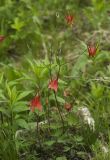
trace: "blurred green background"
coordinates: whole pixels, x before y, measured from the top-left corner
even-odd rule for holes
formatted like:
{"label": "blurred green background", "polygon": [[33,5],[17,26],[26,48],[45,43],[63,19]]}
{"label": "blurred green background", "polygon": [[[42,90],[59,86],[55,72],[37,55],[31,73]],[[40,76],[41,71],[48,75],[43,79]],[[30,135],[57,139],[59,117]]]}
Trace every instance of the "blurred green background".
{"label": "blurred green background", "polygon": [[[82,160],[110,160],[110,86],[110,0],[0,0],[0,37],[4,36],[4,40],[0,40],[0,160],[17,160],[19,156],[19,160],[70,160],[76,157]],[[59,78],[59,86],[57,96],[58,103],[64,118],[66,131],[62,136],[62,128],[58,114],[56,111],[56,106],[55,99],[51,91],[48,91],[48,84],[50,79],[49,72],[49,68],[50,64],[49,60],[51,51],[52,55],[52,63],[51,67],[53,76],[57,75],[59,68],[59,63],[62,63]],[[90,110],[95,122],[95,132],[91,131],[88,125],[83,123],[83,120],[79,118],[77,112],[79,108],[85,106]],[[41,100],[43,107],[43,111],[38,114],[36,110],[35,114],[30,112],[29,103],[39,89],[41,94]],[[49,132],[48,124],[40,126],[40,137],[42,144],[39,148],[39,138],[35,131],[36,121],[36,116],[38,116],[39,123],[40,122],[47,120],[48,107],[50,108],[49,115],[52,120],[50,128],[51,132]],[[88,56],[87,44],[89,43],[98,44],[98,53],[92,58]],[[74,20],[72,26],[68,25],[66,18],[64,18],[68,15],[74,16]],[[73,104],[71,112],[67,113],[64,107],[65,102]],[[70,93],[69,97],[64,97],[63,92],[67,89]],[[102,150],[102,146],[108,149],[107,155]],[[49,97],[49,105],[46,104],[47,97]],[[61,55],[58,57],[58,52]]]}
{"label": "blurred green background", "polygon": [[[24,55],[28,56],[41,57],[45,57],[51,44],[54,47],[62,46],[64,51],[64,55],[68,55],[73,56],[73,51],[74,53],[78,52],[81,47],[81,42],[87,43],[90,41],[94,41],[95,43],[100,42],[102,48],[106,49],[106,50],[110,48],[109,45],[110,35],[109,31],[110,25],[110,1],[104,0],[45,0],[0,0],[0,35],[4,35],[6,37],[4,41],[0,44],[0,60],[6,61],[10,59],[21,59]],[[69,27],[66,22],[65,16],[69,14],[74,15],[74,22],[72,27]]]}

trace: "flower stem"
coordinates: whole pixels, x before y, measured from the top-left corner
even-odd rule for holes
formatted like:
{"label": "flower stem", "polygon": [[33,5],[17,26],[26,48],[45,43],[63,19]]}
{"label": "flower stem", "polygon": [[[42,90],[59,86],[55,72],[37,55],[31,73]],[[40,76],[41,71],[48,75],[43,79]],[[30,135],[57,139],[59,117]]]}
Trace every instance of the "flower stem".
{"label": "flower stem", "polygon": [[39,132],[39,118],[37,114],[37,129],[36,127],[37,131],[37,135],[39,146],[41,149],[41,145]]}
{"label": "flower stem", "polygon": [[2,112],[0,112],[1,118],[1,122],[3,125],[3,116]]}
{"label": "flower stem", "polygon": [[63,132],[64,132],[64,128],[65,128],[64,124],[64,120],[59,107],[57,99],[56,92],[54,91],[55,100],[56,102],[56,106],[58,109],[59,114],[61,119],[63,128]]}
{"label": "flower stem", "polygon": [[[50,109],[50,104],[48,104],[48,108],[47,112],[48,120],[49,130],[50,132],[50,113],[49,115]],[[48,103],[49,101],[49,90],[48,92]]]}

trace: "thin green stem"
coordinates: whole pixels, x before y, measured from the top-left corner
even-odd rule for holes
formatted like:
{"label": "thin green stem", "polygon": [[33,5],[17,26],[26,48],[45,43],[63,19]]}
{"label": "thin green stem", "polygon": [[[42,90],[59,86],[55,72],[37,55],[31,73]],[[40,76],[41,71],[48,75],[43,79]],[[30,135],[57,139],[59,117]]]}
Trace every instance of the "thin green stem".
{"label": "thin green stem", "polygon": [[49,89],[48,91],[48,105],[47,112],[47,116],[48,122],[49,130],[50,132],[50,111],[49,98]]}
{"label": "thin green stem", "polygon": [[37,114],[37,126],[36,131],[37,129],[37,136],[40,149],[41,147],[40,137],[39,130],[39,118]]}
{"label": "thin green stem", "polygon": [[2,112],[0,112],[1,117],[1,121],[2,125],[4,121],[3,119],[3,115]]}
{"label": "thin green stem", "polygon": [[62,123],[63,128],[63,132],[64,132],[64,128],[65,128],[64,124],[64,120],[59,107],[57,99],[56,92],[54,91],[55,100],[56,102],[56,106],[58,110]]}

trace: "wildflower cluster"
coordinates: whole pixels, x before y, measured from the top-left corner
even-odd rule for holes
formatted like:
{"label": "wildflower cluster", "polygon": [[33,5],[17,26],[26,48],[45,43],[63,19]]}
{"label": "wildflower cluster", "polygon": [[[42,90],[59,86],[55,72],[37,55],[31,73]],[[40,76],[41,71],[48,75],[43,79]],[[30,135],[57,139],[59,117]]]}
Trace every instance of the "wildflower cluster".
{"label": "wildflower cluster", "polygon": [[[63,132],[63,134],[65,130],[64,115],[62,112],[62,108],[59,105],[57,97],[57,94],[59,86],[59,78],[61,67],[62,66],[60,61],[59,54],[57,55],[56,60],[58,62],[57,65],[59,67],[58,72],[55,77],[52,74],[52,67],[51,69],[52,61],[52,52],[51,55],[49,59],[49,67],[47,67],[49,72],[50,77],[48,81],[48,87],[47,85],[49,95],[46,98],[45,103],[47,107],[48,113],[46,122],[49,124],[49,130],[50,128],[50,106],[49,108],[50,104],[49,99],[50,94],[49,92],[50,90],[53,91],[55,103],[56,107],[55,107],[59,114],[59,116],[61,120]],[[89,125],[90,129],[95,130],[95,122],[90,113],[88,109],[89,108],[84,107],[83,108],[79,108],[78,113],[84,122],[85,123]],[[34,112],[36,108],[38,111],[42,111],[43,109],[42,103],[41,100],[41,94],[39,90],[36,95],[34,97],[30,102],[30,108],[31,112]],[[71,95],[71,90],[70,92],[69,88],[66,88],[63,93],[64,99],[64,107],[63,107],[67,112],[67,113],[72,111],[73,105],[73,101],[72,103],[70,99]],[[91,44],[87,46],[88,55],[90,58],[95,56],[97,52],[97,47],[95,45]],[[74,16],[69,14],[65,17],[66,21],[69,26],[72,26],[74,20]],[[39,121],[37,117],[37,129],[38,135],[40,134],[39,131],[38,127],[39,125]],[[39,88],[40,90],[40,87]],[[38,118],[38,115],[37,116]]]}
{"label": "wildflower cluster", "polygon": [[[38,95],[34,97],[30,104],[31,109],[32,113],[36,107],[39,111],[42,111],[42,106],[40,100],[40,95]],[[58,80],[59,76],[58,74],[57,78],[52,78],[49,80],[48,89],[50,89],[54,91],[56,93],[58,90]],[[94,46],[96,45],[89,45],[87,46],[89,57],[93,57],[95,56],[97,51],[97,47]],[[65,16],[66,21],[68,25],[72,25],[74,20],[74,16],[69,14]],[[70,111],[72,107],[73,106],[69,103],[65,102],[64,108],[68,111]],[[68,94],[65,90],[64,93],[64,97],[68,97]],[[4,36],[0,36],[0,40],[2,41],[4,40]],[[47,100],[46,101],[47,103]]]}

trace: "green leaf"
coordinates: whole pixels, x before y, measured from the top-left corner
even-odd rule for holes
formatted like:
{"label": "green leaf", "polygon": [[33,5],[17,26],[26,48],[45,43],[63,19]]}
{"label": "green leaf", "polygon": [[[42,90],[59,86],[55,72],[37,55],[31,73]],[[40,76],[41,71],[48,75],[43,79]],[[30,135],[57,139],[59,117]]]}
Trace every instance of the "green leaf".
{"label": "green leaf", "polygon": [[10,117],[9,113],[5,108],[1,107],[0,108],[0,112],[1,112],[8,117]]}
{"label": "green leaf", "polygon": [[56,142],[52,140],[50,141],[46,141],[45,144],[46,145],[50,147],[51,146]]}
{"label": "green leaf", "polygon": [[83,137],[79,136],[74,136],[74,140],[78,143],[82,143],[83,139]]}
{"label": "green leaf", "polygon": [[14,24],[11,25],[12,28],[17,30],[18,31],[25,26],[25,25],[24,21],[21,21],[17,16],[14,20]]}
{"label": "green leaf", "polygon": [[18,101],[29,95],[29,94],[33,92],[34,91],[25,91],[21,93],[20,93],[17,98],[17,102]]}
{"label": "green leaf", "polygon": [[13,103],[16,101],[17,94],[17,90],[15,85],[11,90],[11,99]]}
{"label": "green leaf", "polygon": [[18,112],[17,113],[22,112],[29,110],[28,104],[27,106],[26,104],[28,103],[24,102],[16,102],[13,108],[13,112],[16,112],[14,113]]}
{"label": "green leaf", "polygon": [[56,160],[66,160],[68,159],[64,156],[60,157],[57,157]]}
{"label": "green leaf", "polygon": [[6,101],[6,97],[4,95],[2,90],[0,90],[0,102],[4,101],[2,100]]}
{"label": "green leaf", "polygon": [[[62,127],[61,122],[60,124],[56,123],[52,123],[51,127],[50,125],[51,129],[56,129],[56,130]],[[59,129],[58,131],[60,131]]]}
{"label": "green leaf", "polygon": [[73,67],[71,75],[74,77],[78,76],[80,70],[81,72],[85,67],[88,62],[88,58],[85,54],[85,53],[79,57],[77,61]]}
{"label": "green leaf", "polygon": [[22,128],[28,129],[29,127],[28,128],[28,123],[23,119],[17,119],[16,121],[17,125],[21,127]]}
{"label": "green leaf", "polygon": [[3,78],[4,74],[3,72],[0,76],[0,85],[3,81]]}
{"label": "green leaf", "polygon": [[103,96],[104,90],[104,86],[100,84],[96,84],[92,82],[91,85],[91,94],[92,94],[94,98],[99,98]]}
{"label": "green leaf", "polygon": [[72,147],[65,146],[64,148],[64,152],[68,152],[71,148]]}
{"label": "green leaf", "polygon": [[70,125],[71,126],[76,124],[77,122],[73,114],[72,114],[68,116],[67,119],[68,125]]}
{"label": "green leaf", "polygon": [[36,122],[30,122],[29,124],[28,122],[29,129],[31,129],[31,130],[36,128]]}
{"label": "green leaf", "polygon": [[11,97],[11,91],[9,86],[7,82],[6,85],[6,87],[7,93],[9,97],[10,99]]}
{"label": "green leaf", "polygon": [[[57,101],[60,103],[64,104],[65,102],[65,100],[61,97],[57,96]],[[51,95],[50,98],[50,100],[55,100],[55,96],[53,95]]]}
{"label": "green leaf", "polygon": [[58,96],[57,97],[58,102],[63,103],[61,104],[65,104],[65,100],[62,98]]}
{"label": "green leaf", "polygon": [[58,80],[59,84],[63,84],[66,85],[68,83],[65,81],[60,79]]}

